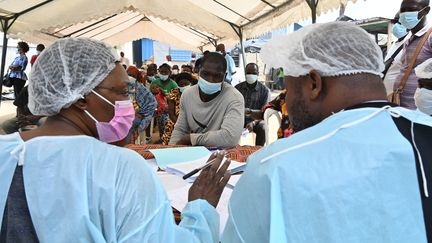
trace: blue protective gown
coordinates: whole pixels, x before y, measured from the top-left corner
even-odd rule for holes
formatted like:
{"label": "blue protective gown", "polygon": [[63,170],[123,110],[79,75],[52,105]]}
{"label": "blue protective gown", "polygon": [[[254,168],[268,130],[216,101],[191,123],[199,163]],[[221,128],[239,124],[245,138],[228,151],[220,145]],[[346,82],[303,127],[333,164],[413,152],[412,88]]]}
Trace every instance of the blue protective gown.
{"label": "blue protective gown", "polygon": [[[317,125],[285,139],[279,140],[249,157],[247,169],[235,188],[229,203],[229,218],[221,242],[234,242],[260,243],[267,242],[333,242],[368,243],[381,242],[422,243],[427,242],[421,198],[425,192],[419,186],[415,156],[410,142],[401,135],[392,119],[399,116],[423,125],[432,126],[432,118],[416,111],[411,111],[401,108],[362,108],[335,113]],[[428,185],[429,194],[432,194],[432,185]]]}
{"label": "blue protective gown", "polygon": [[204,200],[196,200],[189,203],[183,211],[183,219],[180,226],[175,225],[172,209],[162,186],[158,179],[141,156],[130,150],[106,144],[88,136],[64,136],[38,137],[25,142],[17,133],[0,137],[0,219],[2,219],[7,195],[17,162],[23,166],[23,175],[27,201],[31,218],[40,242],[219,242],[219,217],[215,209]]}

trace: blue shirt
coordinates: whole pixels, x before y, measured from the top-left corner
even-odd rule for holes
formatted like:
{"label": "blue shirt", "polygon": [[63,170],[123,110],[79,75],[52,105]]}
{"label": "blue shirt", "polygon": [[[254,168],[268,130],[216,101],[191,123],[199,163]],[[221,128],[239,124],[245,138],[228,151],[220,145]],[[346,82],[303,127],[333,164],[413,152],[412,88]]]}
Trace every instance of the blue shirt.
{"label": "blue shirt", "polygon": [[224,78],[228,81],[232,81],[232,76],[235,71],[236,73],[235,67],[235,63],[233,58],[228,54],[226,54],[225,57],[227,64],[226,78]]}
{"label": "blue shirt", "polygon": [[9,76],[9,77],[14,78],[22,79],[23,80],[27,80],[27,77],[23,70],[25,70],[28,63],[28,60],[26,55],[21,55],[17,57],[16,57],[12,63],[11,65],[15,66],[19,66],[21,67],[20,70],[16,71],[10,71]]}
{"label": "blue shirt", "polygon": [[138,107],[137,113],[143,116],[143,120],[139,121],[138,131],[141,132],[150,124],[157,106],[157,102],[154,96],[143,84],[137,82],[135,90],[136,94],[135,96],[139,109]]}

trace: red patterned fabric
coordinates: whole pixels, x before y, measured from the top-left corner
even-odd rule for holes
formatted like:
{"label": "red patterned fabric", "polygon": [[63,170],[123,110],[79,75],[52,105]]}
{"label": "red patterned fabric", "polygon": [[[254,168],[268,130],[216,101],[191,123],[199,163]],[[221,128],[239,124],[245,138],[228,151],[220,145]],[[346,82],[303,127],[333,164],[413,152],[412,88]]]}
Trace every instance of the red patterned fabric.
{"label": "red patterned fabric", "polygon": [[[246,162],[246,161],[249,156],[250,155],[255,152],[261,148],[261,146],[241,146],[237,145],[236,147],[230,149],[226,149],[227,153],[227,158],[240,162]],[[154,155],[150,152],[146,150],[153,149],[172,148],[183,147],[187,147],[183,145],[168,145],[154,144],[138,145],[132,144],[128,144],[126,147],[133,150],[137,152],[141,155],[146,159],[150,159],[154,158]],[[208,148],[211,149],[213,148]]]}

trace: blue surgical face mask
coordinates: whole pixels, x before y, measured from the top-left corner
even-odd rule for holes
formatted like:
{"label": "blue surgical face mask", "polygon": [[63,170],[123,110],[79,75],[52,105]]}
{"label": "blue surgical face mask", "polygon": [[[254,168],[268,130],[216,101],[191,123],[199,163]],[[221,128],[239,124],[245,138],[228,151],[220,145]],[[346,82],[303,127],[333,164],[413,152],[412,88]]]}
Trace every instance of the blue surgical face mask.
{"label": "blue surgical face mask", "polygon": [[405,27],[398,23],[397,23],[393,25],[393,29],[392,30],[394,36],[398,39],[399,39],[407,35],[408,33],[407,29]]}
{"label": "blue surgical face mask", "polygon": [[415,11],[405,12],[400,13],[399,21],[403,26],[409,30],[413,29],[414,28],[418,25],[423,17],[419,19],[418,16],[419,12],[423,10],[424,8],[423,9],[419,11]]}
{"label": "blue surgical face mask", "polygon": [[216,93],[220,91],[221,91],[222,85],[222,83],[211,83],[207,81],[201,77],[199,77],[198,84],[198,85],[202,92],[203,92],[208,95],[211,95]]}

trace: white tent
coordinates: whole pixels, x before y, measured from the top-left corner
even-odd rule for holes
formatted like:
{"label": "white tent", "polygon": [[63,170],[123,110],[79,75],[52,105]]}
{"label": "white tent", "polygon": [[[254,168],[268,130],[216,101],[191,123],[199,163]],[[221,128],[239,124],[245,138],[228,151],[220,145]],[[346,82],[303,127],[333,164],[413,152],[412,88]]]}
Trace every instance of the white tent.
{"label": "white tent", "polygon": [[[311,8],[316,9],[315,13],[319,14],[339,7],[341,3],[345,4],[350,0],[204,0],[81,0],[69,1],[65,0],[2,0],[0,4],[0,17],[9,19],[5,26],[10,25],[14,18],[17,17],[8,30],[10,35],[35,43],[41,42],[47,44],[58,38],[66,36],[86,36],[101,40],[107,39],[111,43],[119,44],[132,40],[147,37],[162,41],[171,40],[170,44],[181,47],[195,50],[208,44],[221,40],[238,42],[239,38],[250,38],[311,16]],[[158,34],[150,33],[147,30],[153,30],[159,28]],[[83,33],[73,33],[84,28]],[[87,26],[91,26],[91,31],[87,33]],[[145,21],[136,25],[141,19]],[[165,37],[166,33],[172,37]]]}
{"label": "white tent", "polygon": [[[0,0],[0,21],[4,35],[3,46],[7,46],[7,35],[25,40],[32,43],[43,43],[48,44],[59,38],[70,36],[85,36],[105,41],[112,44],[118,44],[146,37],[190,50],[207,49],[219,43],[232,44],[261,34],[306,18],[310,16],[315,19],[318,14],[338,8],[342,4],[355,0],[72,0]],[[4,72],[6,48],[3,48],[0,74]]]}

